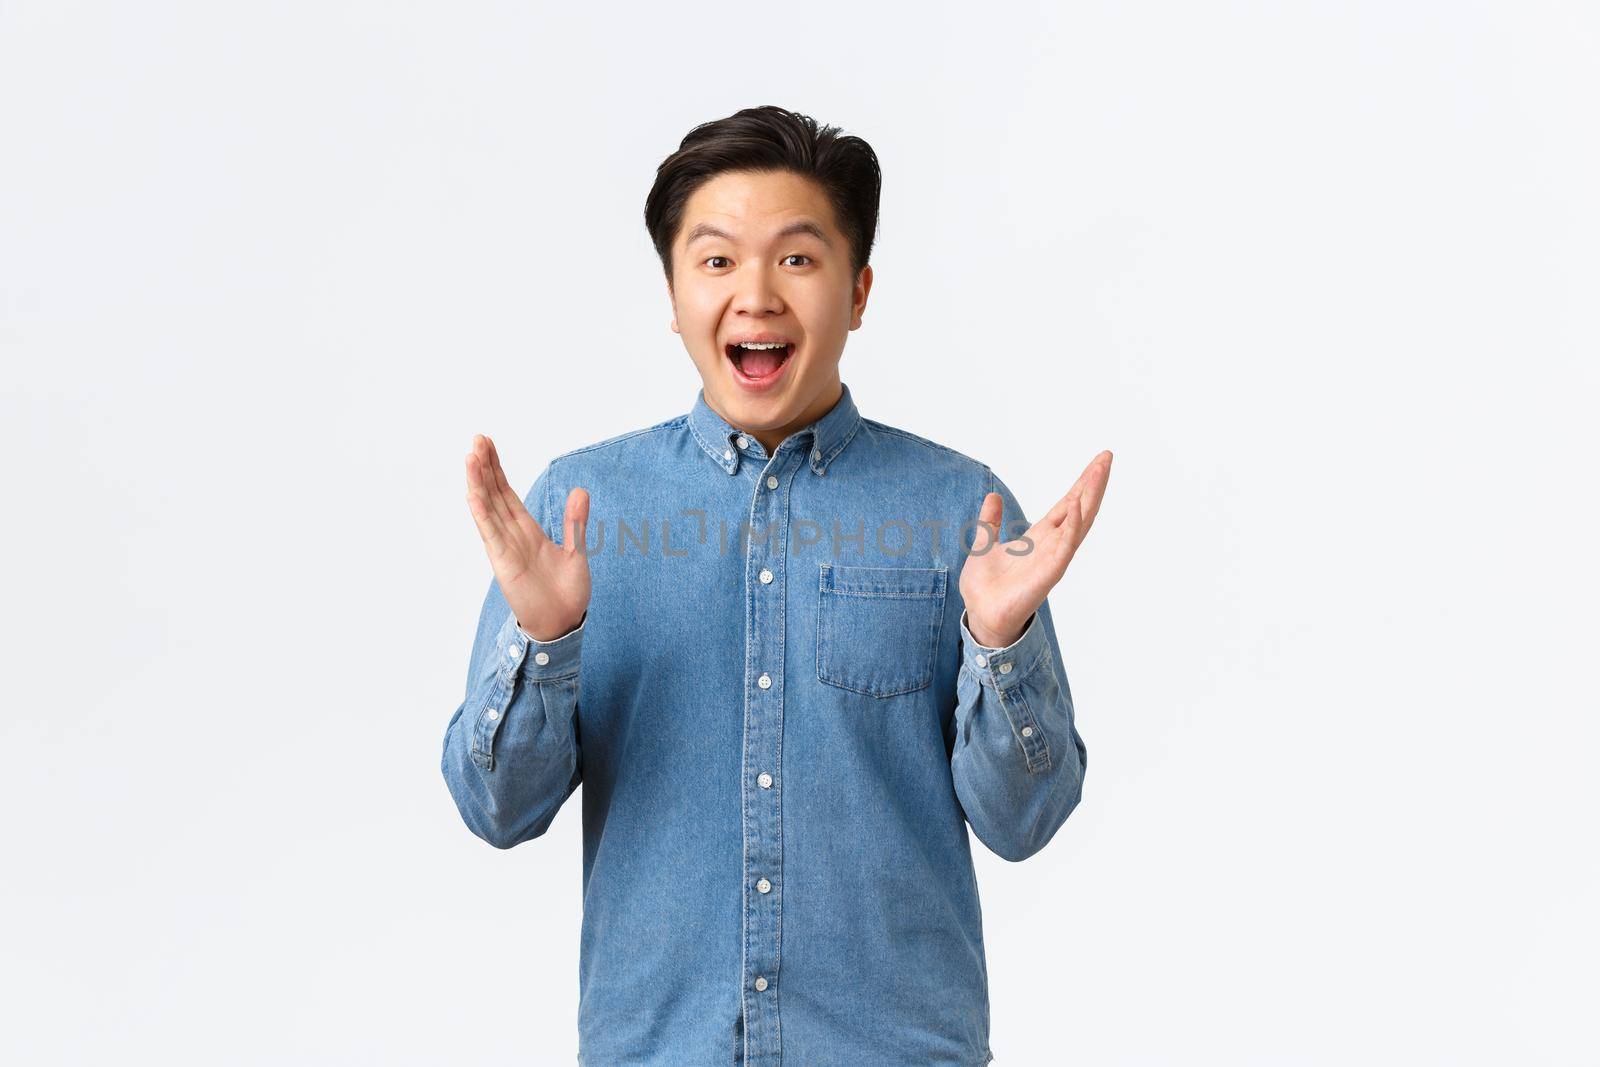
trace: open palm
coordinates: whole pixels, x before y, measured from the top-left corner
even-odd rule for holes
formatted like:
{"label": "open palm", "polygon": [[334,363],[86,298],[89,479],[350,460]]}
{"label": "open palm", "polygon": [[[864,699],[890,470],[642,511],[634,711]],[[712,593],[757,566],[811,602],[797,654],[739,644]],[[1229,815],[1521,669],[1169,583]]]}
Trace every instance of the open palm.
{"label": "open palm", "polygon": [[976,640],[987,647],[1004,647],[1020,637],[1028,620],[1058,582],[1095,519],[1109,478],[1112,455],[1109,450],[1098,453],[1065,495],[1020,538],[995,544],[1002,528],[1003,497],[994,491],[985,495],[978,517],[982,527],[975,534],[960,576],[959,588],[967,611],[969,629]]}
{"label": "open palm", "polygon": [[564,508],[563,543],[555,543],[526,509],[520,496],[510,488],[491,438],[478,434],[466,459],[468,489],[465,497],[486,549],[497,582],[522,629],[537,640],[548,640],[566,634],[581,622],[590,600],[591,576],[585,550],[589,500],[587,491],[575,486],[569,494]]}

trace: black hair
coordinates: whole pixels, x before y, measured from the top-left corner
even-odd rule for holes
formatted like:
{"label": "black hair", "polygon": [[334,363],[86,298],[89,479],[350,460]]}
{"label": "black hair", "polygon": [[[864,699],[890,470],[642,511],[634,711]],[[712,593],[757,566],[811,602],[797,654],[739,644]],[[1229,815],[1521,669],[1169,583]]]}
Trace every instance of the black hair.
{"label": "black hair", "polygon": [[739,110],[732,115],[697,125],[683,138],[678,149],[660,163],[645,205],[645,223],[670,285],[672,278],[672,247],[680,228],[685,205],[696,190],[719,173],[739,170],[792,172],[818,182],[834,210],[836,224],[850,242],[853,273],[858,274],[868,263],[878,224],[881,174],[876,154],[868,143],[856,135],[842,135],[837,127],[822,125],[808,116],[770,105]]}

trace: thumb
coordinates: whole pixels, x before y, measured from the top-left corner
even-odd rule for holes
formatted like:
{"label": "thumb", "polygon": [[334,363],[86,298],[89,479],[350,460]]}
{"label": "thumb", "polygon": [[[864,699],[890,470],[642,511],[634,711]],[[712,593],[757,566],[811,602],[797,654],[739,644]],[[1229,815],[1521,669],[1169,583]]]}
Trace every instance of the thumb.
{"label": "thumb", "polygon": [[581,487],[574,487],[569,493],[565,506],[563,529],[563,548],[569,555],[575,552],[586,553],[587,539],[587,525],[589,514],[589,496],[586,490]]}
{"label": "thumb", "polygon": [[[968,549],[978,552],[985,552],[998,541],[1000,525],[1003,512],[1003,499],[998,492],[990,492],[985,496],[980,508],[979,519],[980,527],[974,530],[972,543]],[[987,533],[982,527],[988,526]]]}

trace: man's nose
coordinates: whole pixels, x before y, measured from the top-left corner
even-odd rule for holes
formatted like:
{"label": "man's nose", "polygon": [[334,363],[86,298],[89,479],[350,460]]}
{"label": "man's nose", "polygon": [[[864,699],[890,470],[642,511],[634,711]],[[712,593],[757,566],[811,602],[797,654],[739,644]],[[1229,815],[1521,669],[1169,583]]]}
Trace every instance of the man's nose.
{"label": "man's nose", "polygon": [[747,266],[739,272],[739,281],[735,302],[735,310],[755,314],[782,312],[783,307],[781,297],[777,290],[776,280],[767,264],[756,263]]}

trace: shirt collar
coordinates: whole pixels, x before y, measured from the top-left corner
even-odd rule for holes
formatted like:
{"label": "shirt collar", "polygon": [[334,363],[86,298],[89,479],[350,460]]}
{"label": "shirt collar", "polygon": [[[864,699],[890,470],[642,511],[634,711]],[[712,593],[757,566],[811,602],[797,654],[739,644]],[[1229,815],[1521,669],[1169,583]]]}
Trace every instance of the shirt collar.
{"label": "shirt collar", "polygon": [[[689,425],[700,446],[729,475],[737,473],[742,457],[763,460],[770,458],[765,448],[756,437],[744,434],[725,420],[708,405],[702,386],[688,418]],[[841,395],[833,407],[818,419],[790,435],[786,441],[796,441],[807,449],[809,465],[815,475],[824,475],[830,464],[847,445],[859,427],[861,420],[848,386],[841,382]]]}

